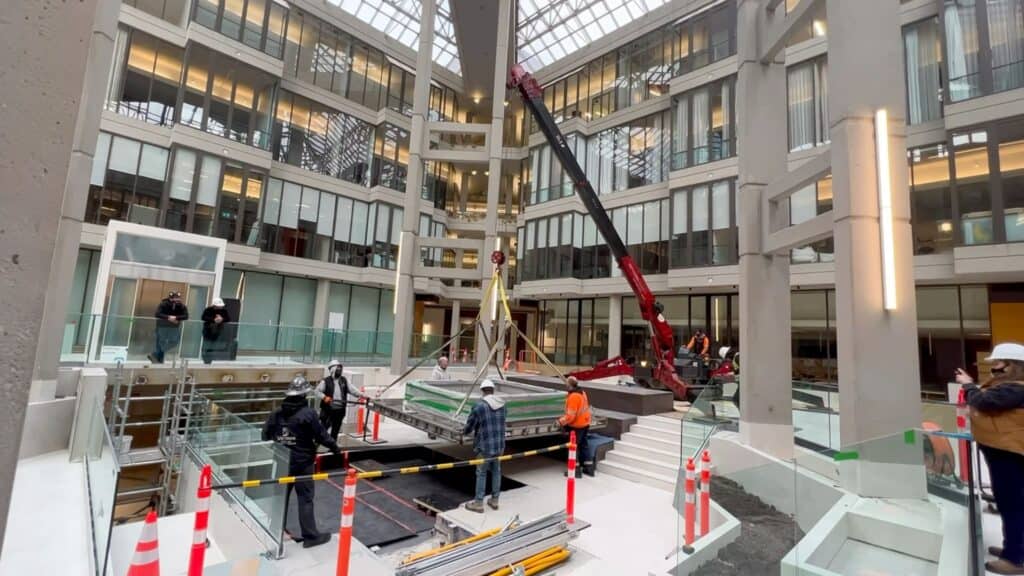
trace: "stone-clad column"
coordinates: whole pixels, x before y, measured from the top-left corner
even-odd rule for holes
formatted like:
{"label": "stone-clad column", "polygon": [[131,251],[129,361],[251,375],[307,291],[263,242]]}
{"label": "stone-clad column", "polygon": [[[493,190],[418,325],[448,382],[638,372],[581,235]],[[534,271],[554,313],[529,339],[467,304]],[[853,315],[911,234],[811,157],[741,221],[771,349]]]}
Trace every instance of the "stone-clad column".
{"label": "stone-clad column", "polygon": [[411,122],[408,169],[406,184],[404,214],[400,243],[400,253],[395,291],[396,300],[391,363],[391,373],[398,375],[407,367],[411,342],[415,294],[413,286],[413,274],[419,251],[416,245],[419,224],[420,196],[424,170],[422,156],[425,144],[430,82],[433,62],[432,57],[434,29],[433,25],[436,8],[436,0],[421,0],[421,23],[429,23],[421,26],[417,57],[413,108]]}
{"label": "stone-clad column", "polygon": [[[74,267],[103,98],[103,82],[111,60],[119,2],[84,0],[70,3],[51,0],[12,0],[4,3],[0,29],[0,77],[4,78],[4,93],[0,116],[0,180],[4,186],[0,218],[0,301],[4,302],[6,315],[0,322],[0,366],[4,367],[0,393],[0,543],[4,534],[29,391],[34,371],[44,378],[55,378],[66,302]],[[70,270],[53,270],[64,265]]]}
{"label": "stone-clad column", "polygon": [[793,440],[791,387],[791,336],[789,265],[789,255],[772,256],[763,252],[762,240],[769,223],[762,205],[762,196],[766,185],[781,176],[786,170],[786,74],[784,65],[779,61],[764,65],[759,60],[757,38],[764,36],[766,26],[765,5],[761,0],[741,0],[738,9],[738,36],[739,68],[737,84],[738,139],[742,147],[739,157],[738,210],[740,289],[740,354],[742,358],[740,434],[747,444],[781,458],[792,456]]}
{"label": "stone-clad column", "polygon": [[[920,447],[899,442],[903,431],[922,425],[916,311],[905,138],[905,101],[901,62],[903,54],[899,5],[887,0],[827,1],[828,20],[843,24],[829,27],[829,103],[835,230],[836,307],[839,387],[841,402],[840,438],[844,448],[889,435],[897,435],[891,446],[907,450],[897,458],[900,464],[921,463]],[[863,466],[851,461],[841,469],[843,486],[864,496],[925,497],[924,467],[886,466],[879,468],[869,459]],[[892,244],[882,245],[876,146],[875,112],[884,108],[888,117],[888,164],[892,206]],[[887,311],[883,303],[883,254],[886,250],[894,259],[895,308]],[[871,457],[870,448],[860,451]]]}

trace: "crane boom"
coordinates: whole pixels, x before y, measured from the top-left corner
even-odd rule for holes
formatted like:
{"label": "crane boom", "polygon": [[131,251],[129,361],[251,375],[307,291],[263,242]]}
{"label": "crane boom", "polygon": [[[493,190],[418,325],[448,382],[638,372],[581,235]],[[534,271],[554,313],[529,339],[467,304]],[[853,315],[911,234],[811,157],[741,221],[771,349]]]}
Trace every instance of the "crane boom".
{"label": "crane boom", "polygon": [[[685,397],[687,386],[677,375],[674,365],[675,351],[673,330],[662,314],[663,308],[656,300],[595,192],[566,142],[564,137],[543,102],[543,91],[535,79],[517,63],[511,68],[508,88],[517,89],[526,107],[532,115],[562,166],[573,182],[575,190],[611,251],[619,268],[636,296],[642,317],[649,323],[652,347],[655,355],[654,377],[678,396]],[[632,373],[631,369],[620,356],[606,360],[593,369],[577,374],[581,379],[590,379],[603,376]]]}

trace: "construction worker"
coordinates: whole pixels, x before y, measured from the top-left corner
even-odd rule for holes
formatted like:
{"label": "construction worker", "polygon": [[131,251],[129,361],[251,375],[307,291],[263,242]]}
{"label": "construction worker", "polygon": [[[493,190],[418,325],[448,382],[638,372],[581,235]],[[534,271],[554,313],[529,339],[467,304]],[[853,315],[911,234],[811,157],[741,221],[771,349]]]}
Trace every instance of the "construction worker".
{"label": "construction worker", "polygon": [[703,357],[707,357],[710,346],[710,340],[702,329],[697,329],[687,345],[686,344],[686,349],[691,352]]}
{"label": "construction worker", "polygon": [[577,466],[575,473],[576,478],[581,478],[584,472],[589,476],[594,476],[594,464],[588,452],[587,436],[591,422],[591,409],[586,392],[579,387],[578,379],[571,376],[566,380],[567,392],[565,410],[565,414],[559,418],[558,423],[568,432],[576,432],[577,458],[582,462],[582,466]]}
{"label": "construction worker", "polygon": [[1024,575],[1024,346],[1012,343],[996,345],[986,361],[994,363],[991,369],[993,377],[979,387],[963,369],[957,369],[955,380],[962,385],[971,416],[971,431],[988,465],[992,491],[1002,522],[1003,546],[990,546],[987,551],[998,559],[985,563],[987,572],[997,574]]}
{"label": "construction worker", "polygon": [[[495,458],[501,455],[505,449],[506,419],[507,412],[504,399],[495,395],[495,384],[489,379],[484,379],[480,385],[482,396],[470,413],[463,431],[464,435],[472,434],[474,438],[474,452],[479,458]],[[494,511],[499,509],[501,474],[500,461],[494,460],[477,465],[476,474],[475,499],[465,505],[468,510],[479,513],[484,513],[484,501],[488,474],[491,479],[491,498],[486,502]]]}
{"label": "construction worker", "polygon": [[337,439],[342,427],[347,408],[349,394],[359,398],[366,396],[352,386],[343,374],[343,366],[341,362],[335,359],[330,362],[327,367],[327,376],[320,381],[314,391],[316,397],[320,402],[320,421],[325,430],[329,430],[331,438]]}
{"label": "construction worker", "polygon": [[181,338],[181,323],[188,320],[189,316],[187,306],[183,303],[181,293],[177,291],[172,291],[160,303],[155,313],[156,323],[154,350],[147,357],[153,364],[163,364],[166,352],[178,346]]}
{"label": "construction worker", "polygon": [[451,376],[447,371],[449,361],[447,356],[440,356],[432,372],[430,379],[434,381],[447,381],[451,380]]}
{"label": "construction worker", "polygon": [[224,301],[220,298],[214,298],[209,306],[203,312],[201,317],[203,324],[202,332],[203,338],[202,350],[201,354],[204,364],[211,364],[215,355],[229,346],[228,339],[223,333],[226,324],[231,322],[231,318]]}
{"label": "construction worker", "polygon": [[[269,416],[261,433],[264,441],[271,440],[288,448],[290,453],[288,475],[293,476],[314,474],[318,445],[323,445],[336,454],[342,452],[334,440],[328,435],[313,409],[308,406],[307,397],[311,388],[304,377],[296,376],[290,384],[281,407]],[[330,533],[322,533],[318,530],[314,510],[314,483],[310,480],[302,480],[289,485],[289,491],[293,485],[298,501],[298,516],[301,529],[301,541],[304,548],[309,548],[326,543],[332,538]]]}

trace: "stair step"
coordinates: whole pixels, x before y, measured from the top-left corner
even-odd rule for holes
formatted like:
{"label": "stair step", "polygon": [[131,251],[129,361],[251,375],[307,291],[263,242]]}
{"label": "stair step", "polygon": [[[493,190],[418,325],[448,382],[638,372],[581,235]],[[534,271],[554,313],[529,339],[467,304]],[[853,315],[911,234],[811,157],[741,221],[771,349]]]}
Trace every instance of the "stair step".
{"label": "stair step", "polygon": [[640,455],[621,451],[613,450],[607,454],[606,460],[631,468],[670,477],[674,477],[676,470],[675,466],[656,459],[646,458]]}
{"label": "stair step", "polygon": [[660,437],[655,437],[630,431],[621,436],[622,440],[632,443],[642,445],[661,450],[678,454],[681,448],[680,442],[670,440]]}
{"label": "stair step", "polygon": [[682,424],[682,420],[659,416],[653,415],[655,416],[640,416],[637,421],[637,424],[673,432],[678,433]]}
{"label": "stair step", "polygon": [[670,442],[679,443],[681,437],[679,428],[673,431],[666,430],[661,428],[648,426],[643,423],[638,423],[630,427],[629,431],[635,433],[650,437],[663,439]]}
{"label": "stair step", "polygon": [[598,468],[600,473],[604,473],[666,491],[672,493],[675,488],[675,477],[635,469],[607,459],[599,463]]}
{"label": "stair step", "polygon": [[669,451],[652,448],[641,444],[637,444],[626,441],[619,441],[615,443],[615,448],[607,454],[609,455],[616,452],[631,456],[659,462],[667,466],[673,467],[678,466],[679,458],[679,452]]}

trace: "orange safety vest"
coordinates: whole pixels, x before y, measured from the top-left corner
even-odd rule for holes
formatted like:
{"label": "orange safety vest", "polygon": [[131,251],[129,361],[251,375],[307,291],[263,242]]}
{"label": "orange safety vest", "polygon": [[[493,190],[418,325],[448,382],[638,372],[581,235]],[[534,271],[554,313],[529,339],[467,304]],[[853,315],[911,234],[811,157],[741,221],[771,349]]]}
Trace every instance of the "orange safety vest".
{"label": "orange safety vest", "polygon": [[590,425],[591,421],[591,411],[588,397],[584,391],[578,389],[568,393],[566,400],[566,412],[559,420],[560,425],[572,428],[582,428]]}

